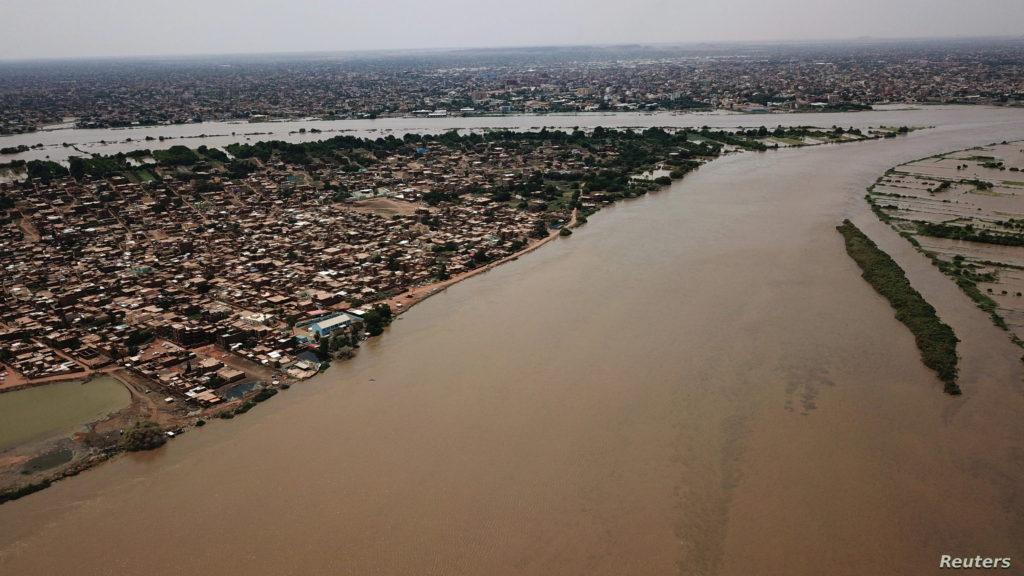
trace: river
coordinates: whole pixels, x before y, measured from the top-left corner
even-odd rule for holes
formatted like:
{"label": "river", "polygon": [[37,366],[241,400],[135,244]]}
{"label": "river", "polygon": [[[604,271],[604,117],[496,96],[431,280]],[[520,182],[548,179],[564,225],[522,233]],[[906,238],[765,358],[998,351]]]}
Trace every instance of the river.
{"label": "river", "polygon": [[[930,154],[1024,136],[1024,110],[962,108],[888,113],[886,123],[938,126],[893,140],[730,155],[715,161],[664,191],[604,209],[573,235],[434,296],[403,315],[384,336],[366,344],[357,357],[229,422],[218,420],[154,453],[124,456],[37,494],[0,506],[0,572],[14,574],[528,574],[841,575],[934,573],[941,555],[1013,557],[1014,567],[1024,564],[1024,394],[1019,350],[956,287],[864,208],[863,189],[894,164]],[[883,298],[861,279],[834,226],[847,216],[866,229],[906,268],[911,278],[961,338],[963,397],[948,397],[935,375],[922,365],[912,337]]]}

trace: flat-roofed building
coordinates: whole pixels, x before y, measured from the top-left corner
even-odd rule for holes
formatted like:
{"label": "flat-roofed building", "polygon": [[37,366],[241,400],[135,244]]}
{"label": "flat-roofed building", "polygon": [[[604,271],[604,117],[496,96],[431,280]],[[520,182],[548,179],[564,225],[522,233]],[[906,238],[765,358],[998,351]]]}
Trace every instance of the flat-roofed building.
{"label": "flat-roofed building", "polygon": [[312,333],[322,337],[330,334],[338,330],[350,327],[353,322],[361,322],[361,319],[356,318],[347,314],[343,313],[332,317],[320,320],[311,325],[309,329]]}

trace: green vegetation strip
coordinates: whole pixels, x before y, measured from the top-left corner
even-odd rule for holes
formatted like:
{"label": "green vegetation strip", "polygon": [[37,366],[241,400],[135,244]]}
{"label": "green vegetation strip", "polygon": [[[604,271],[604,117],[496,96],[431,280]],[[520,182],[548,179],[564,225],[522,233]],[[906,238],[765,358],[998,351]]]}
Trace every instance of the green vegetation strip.
{"label": "green vegetation strip", "polygon": [[1024,246],[1024,236],[1013,233],[1003,233],[982,229],[977,229],[972,223],[962,226],[929,222],[918,222],[917,227],[918,234],[934,237],[1007,246]]}
{"label": "green vegetation strip", "polygon": [[62,479],[75,476],[79,474],[89,467],[101,461],[109,459],[116,451],[106,451],[91,458],[73,465],[55,477],[44,479],[34,483],[14,487],[2,490],[0,490],[0,504],[18,499],[36,492],[46,489],[54,483]]}
{"label": "green vegetation strip", "polygon": [[40,482],[26,485],[6,490],[0,491],[0,504],[20,498],[42,490],[52,485],[53,480],[47,479]]}
{"label": "green vegetation strip", "polygon": [[882,295],[887,298],[896,311],[896,318],[906,325],[914,335],[924,364],[935,371],[943,382],[945,392],[952,395],[958,395],[962,392],[956,382],[958,374],[956,345],[958,340],[952,328],[940,320],[935,310],[908,281],[903,270],[869,238],[848,220],[836,228],[844,237],[848,254],[854,259],[863,271],[862,276]]}
{"label": "green vegetation strip", "polygon": [[232,410],[226,410],[219,413],[219,417],[223,419],[231,419],[238,415],[244,414],[253,408],[258,404],[263,402],[269,399],[278,393],[277,389],[268,388],[264,388],[250,399],[246,401]]}

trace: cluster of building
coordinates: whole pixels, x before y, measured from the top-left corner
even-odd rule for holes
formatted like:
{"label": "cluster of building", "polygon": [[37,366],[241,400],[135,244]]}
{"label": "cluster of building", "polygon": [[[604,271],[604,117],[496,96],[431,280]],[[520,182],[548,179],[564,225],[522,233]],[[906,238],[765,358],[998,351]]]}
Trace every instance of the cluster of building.
{"label": "cluster of building", "polygon": [[[438,143],[424,143],[412,153],[382,157],[357,170],[317,161],[303,167],[284,163],[275,156],[245,177],[230,179],[221,163],[205,160],[191,167],[164,167],[151,163],[105,178],[61,178],[0,185],[0,360],[29,378],[124,364],[173,395],[210,405],[220,399],[210,391],[245,378],[247,371],[222,362],[238,359],[268,370],[303,377],[316,373],[320,340],[331,338],[331,350],[352,345],[364,336],[361,319],[370,303],[385,301],[396,311],[402,306],[400,297],[409,287],[433,283],[519,251],[554,223],[568,219],[570,209],[535,200],[524,184],[537,181],[537,174],[587,169],[586,154],[548,143],[514,151],[490,143],[460,152]],[[515,190],[506,202],[482,191]],[[441,192],[444,198],[428,205],[422,199]]]}
{"label": "cluster of building", "polygon": [[52,349],[46,345],[28,340],[18,339],[13,339],[7,345],[8,354],[5,363],[28,379],[35,379],[76,374],[84,371],[81,365],[67,358],[60,356]]}
{"label": "cluster of building", "polygon": [[366,55],[343,59],[296,59],[285,66],[252,58],[228,62],[47,63],[5,64],[0,74],[0,133],[21,132],[74,117],[79,127],[103,127],[248,118],[348,117],[606,110],[715,108],[754,109],[852,108],[891,102],[1019,102],[1024,92],[1024,43],[1019,39],[979,41],[919,41],[825,45],[697,47],[550,48],[542,52],[507,50],[392,56]]}

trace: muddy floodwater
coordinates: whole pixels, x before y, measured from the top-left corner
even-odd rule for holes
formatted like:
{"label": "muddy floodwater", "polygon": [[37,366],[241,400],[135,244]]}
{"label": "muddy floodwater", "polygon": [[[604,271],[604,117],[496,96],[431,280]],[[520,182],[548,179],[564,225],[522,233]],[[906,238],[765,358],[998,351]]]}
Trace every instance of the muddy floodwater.
{"label": "muddy floodwater", "polygon": [[[1024,110],[973,109],[928,113],[936,128],[893,140],[732,155],[719,159],[664,191],[606,209],[573,235],[456,286],[412,309],[353,359],[229,422],[216,421],[152,454],[126,456],[0,508],[0,574],[432,575],[869,575],[937,573],[940,555],[1012,557],[1014,567],[1024,566],[1024,404],[1020,351],[940,272],[865,208],[864,189],[892,165],[929,155],[1024,135]],[[921,364],[913,339],[884,299],[862,280],[834,226],[848,216],[894,256],[960,337],[962,398],[945,396],[938,378]],[[893,113],[891,124],[925,124],[912,113]]]}
{"label": "muddy floodwater", "polygon": [[[22,145],[33,147],[30,151],[3,157],[3,161],[45,159],[64,162],[69,156],[110,155],[144,149],[167,148],[173,145],[221,147],[238,142],[254,143],[263,140],[282,140],[292,142],[310,142],[342,135],[374,138],[392,135],[398,137],[407,132],[438,134],[454,129],[465,131],[495,129],[531,130],[545,127],[569,130],[599,126],[639,128],[655,126],[728,128],[770,126],[812,126],[829,127],[835,125],[864,127],[907,123],[916,126],[932,126],[935,118],[966,112],[963,106],[931,106],[911,110],[905,105],[882,105],[873,110],[855,114],[841,113],[747,114],[716,112],[674,113],[628,112],[450,117],[440,118],[402,117],[367,120],[318,120],[310,119],[252,123],[241,121],[103,129],[50,129],[24,134],[0,136],[0,146],[11,147]],[[11,174],[0,172],[0,181]]]}
{"label": "muddy floodwater", "polygon": [[97,420],[128,405],[130,401],[130,394],[123,384],[111,377],[97,377],[84,384],[80,381],[62,382],[0,394],[0,451],[31,441],[69,433],[84,425]]}

